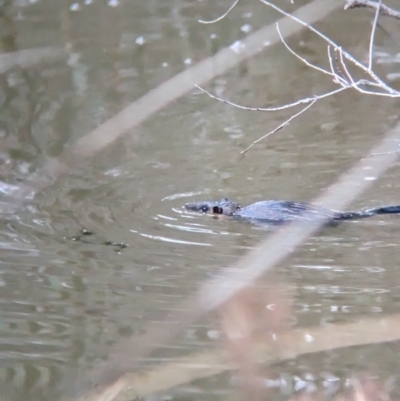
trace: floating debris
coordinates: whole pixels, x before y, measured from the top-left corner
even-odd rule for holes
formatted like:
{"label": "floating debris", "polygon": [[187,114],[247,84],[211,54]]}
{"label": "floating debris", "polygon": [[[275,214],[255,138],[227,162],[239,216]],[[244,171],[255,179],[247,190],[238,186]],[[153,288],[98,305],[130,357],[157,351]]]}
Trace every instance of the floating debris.
{"label": "floating debris", "polygon": [[244,50],[245,46],[241,41],[236,41],[230,45],[230,49],[236,53],[239,54]]}
{"label": "floating debris", "polygon": [[76,11],[82,10],[81,9],[80,4],[78,3],[74,3],[70,6],[70,10],[75,12]]}
{"label": "floating debris", "polygon": [[140,37],[136,38],[135,43],[141,46],[142,45],[145,43],[145,40],[143,36],[138,36]]}
{"label": "floating debris", "polygon": [[240,30],[245,33],[249,33],[252,29],[251,25],[247,24],[243,24],[245,25],[241,26]]}

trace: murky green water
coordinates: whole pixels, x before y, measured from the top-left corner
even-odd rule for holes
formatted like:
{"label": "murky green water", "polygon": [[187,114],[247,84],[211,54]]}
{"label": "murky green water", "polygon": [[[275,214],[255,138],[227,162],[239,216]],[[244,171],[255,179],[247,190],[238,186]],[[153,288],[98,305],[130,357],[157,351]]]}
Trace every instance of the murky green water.
{"label": "murky green water", "polygon": [[[252,226],[183,213],[182,204],[193,199],[232,197],[244,204],[268,198],[310,200],[364,154],[397,120],[398,101],[345,93],[319,103],[297,121],[242,156],[239,151],[289,117],[287,113],[258,113],[241,111],[215,101],[196,90],[167,107],[102,152],[59,177],[52,186],[35,187],[35,172],[93,129],[158,84],[276,18],[272,12],[260,4],[240,4],[228,18],[215,25],[198,25],[197,18],[214,18],[229,6],[229,2],[189,1],[138,1],[46,2],[0,2],[0,35],[3,54],[31,48],[26,65],[16,66],[0,58],[0,172],[3,219],[0,229],[0,377],[6,400],[45,399],[55,388],[75,387],[68,379],[75,371],[87,372],[109,353],[110,346],[131,335],[140,333],[147,323],[159,319],[204,281],[258,243],[267,233]],[[325,229],[276,269],[284,279],[298,287],[293,317],[299,326],[398,312],[400,217],[381,217]],[[279,45],[271,48],[212,82],[210,90],[239,103],[256,107],[280,104],[325,91],[331,86],[328,78],[308,69]],[[284,392],[307,385],[324,386],[327,382],[338,383],[350,372],[367,370],[386,380],[398,373],[397,348],[392,344],[334,352],[296,360],[273,370]],[[366,59],[369,14],[354,11],[350,14],[336,13],[318,26],[361,58]],[[400,203],[399,164],[394,166],[353,208]],[[213,330],[219,329],[215,321],[190,327],[178,344],[156,355],[152,362],[213,344]],[[174,398],[220,398],[230,391],[229,379],[219,378],[184,387],[170,394]],[[326,65],[326,47],[308,32],[289,41],[314,63]],[[97,233],[91,245],[69,239],[84,228]],[[27,185],[36,192],[34,199],[10,196],[11,189]],[[124,242],[130,246],[119,254],[114,247],[98,244],[106,240]],[[386,51],[394,51],[392,42],[378,31],[378,44]],[[384,64],[379,71],[384,75],[395,70],[396,66]],[[35,54],[41,61],[32,63]]]}

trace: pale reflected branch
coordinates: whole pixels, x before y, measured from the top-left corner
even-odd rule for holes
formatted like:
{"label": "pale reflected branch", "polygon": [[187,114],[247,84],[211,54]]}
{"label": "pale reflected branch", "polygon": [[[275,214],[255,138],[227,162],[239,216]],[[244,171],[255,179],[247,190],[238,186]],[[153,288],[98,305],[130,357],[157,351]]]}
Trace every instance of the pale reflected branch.
{"label": "pale reflected branch", "polygon": [[[257,363],[270,364],[296,358],[304,355],[347,347],[381,343],[400,340],[400,315],[392,315],[381,318],[366,318],[350,323],[340,323],[302,329],[291,330],[278,335],[275,341],[260,340],[254,344],[254,357]],[[232,369],[227,353],[218,349],[206,352],[194,353],[155,367],[151,370],[125,374],[113,383],[108,386],[94,390],[82,397],[74,398],[68,401],[110,401],[115,399],[118,393],[118,401],[128,401],[141,398],[164,391],[183,384],[222,373]]]}

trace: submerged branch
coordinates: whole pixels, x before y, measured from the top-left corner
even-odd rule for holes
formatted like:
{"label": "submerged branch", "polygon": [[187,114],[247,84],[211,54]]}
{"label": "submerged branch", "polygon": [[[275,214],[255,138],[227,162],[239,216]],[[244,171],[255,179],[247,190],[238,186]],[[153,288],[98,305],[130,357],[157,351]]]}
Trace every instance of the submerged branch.
{"label": "submerged branch", "polygon": [[[258,363],[271,364],[308,354],[355,346],[380,343],[400,340],[400,315],[392,315],[384,318],[364,319],[350,323],[332,324],[321,327],[302,329],[297,329],[280,334],[276,339],[267,343],[263,341],[254,345],[254,356]],[[199,379],[219,374],[232,369],[227,353],[219,350],[192,354],[178,359],[170,363],[164,364],[148,371],[126,374],[105,388],[101,391],[94,391],[84,397],[79,397],[68,401],[109,401],[114,400],[115,394],[119,393],[117,401],[129,401],[133,399],[139,399]]]}
{"label": "submerged branch", "polygon": [[[170,386],[172,379],[158,382],[148,373],[135,376],[123,374],[134,369],[142,358],[148,355],[155,347],[165,343],[199,317],[222,306],[233,296],[249,286],[292,252],[324,224],[323,220],[311,220],[307,225],[300,222],[294,222],[285,226],[276,233],[261,242],[259,246],[245,255],[228,269],[224,269],[218,276],[204,283],[198,292],[179,304],[168,316],[144,328],[144,334],[125,340],[115,347],[107,362],[100,371],[94,372],[95,377],[105,379],[108,373],[114,375],[114,380],[96,382],[96,390],[85,394],[80,400],[100,400],[99,395],[109,391],[117,394],[133,385],[130,377],[140,377],[145,381],[147,376],[153,385],[159,386],[166,383]],[[384,136],[379,144],[371,150],[367,156],[359,161],[355,166],[345,173],[314,202],[328,208],[338,210],[347,208],[346,206],[375,182],[367,178],[372,177],[378,178],[397,160],[397,154],[390,151],[397,146],[400,139],[400,124]],[[378,336],[389,327],[382,319],[378,330],[361,330],[365,339],[368,335],[377,336],[375,342],[390,341],[389,337],[385,340]],[[220,371],[220,359],[211,359],[211,364],[202,360],[203,364],[197,367],[211,373],[213,369]],[[186,364],[178,373],[173,375],[174,380],[192,380]],[[281,349],[281,357],[296,357],[287,343]],[[393,321],[394,327],[388,330],[388,336],[397,335],[395,327],[400,326],[398,317]],[[332,336],[332,330],[328,330],[331,345],[337,336]],[[347,328],[343,340],[348,338],[349,333]],[[303,333],[303,338],[299,334],[298,342],[305,338]],[[315,345],[322,345],[314,338]],[[292,347],[299,346],[294,340]],[[368,328],[374,327],[368,322]],[[315,348],[320,351],[327,348]],[[346,346],[355,345],[349,342]],[[175,384],[183,383],[179,381]]]}

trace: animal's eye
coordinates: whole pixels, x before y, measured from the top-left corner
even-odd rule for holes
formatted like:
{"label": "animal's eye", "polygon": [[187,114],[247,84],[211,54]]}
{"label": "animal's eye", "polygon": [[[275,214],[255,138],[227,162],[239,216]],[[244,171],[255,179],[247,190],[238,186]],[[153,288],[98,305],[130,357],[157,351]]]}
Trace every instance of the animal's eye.
{"label": "animal's eye", "polygon": [[216,214],[223,214],[223,209],[221,207],[215,206],[213,208],[213,213]]}
{"label": "animal's eye", "polygon": [[205,205],[201,207],[201,211],[205,213],[209,210],[209,207]]}

